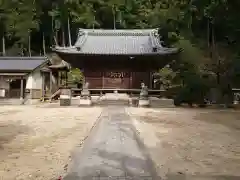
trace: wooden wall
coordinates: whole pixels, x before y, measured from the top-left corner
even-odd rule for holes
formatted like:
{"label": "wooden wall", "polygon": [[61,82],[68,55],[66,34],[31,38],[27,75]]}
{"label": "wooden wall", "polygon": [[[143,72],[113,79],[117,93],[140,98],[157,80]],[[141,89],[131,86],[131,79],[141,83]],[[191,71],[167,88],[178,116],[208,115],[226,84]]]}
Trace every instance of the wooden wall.
{"label": "wooden wall", "polygon": [[112,89],[116,88],[125,89],[140,89],[141,83],[145,83],[151,90],[152,84],[151,73],[158,71],[159,68],[164,66],[169,61],[166,57],[154,56],[138,56],[131,58],[128,56],[124,56],[90,55],[87,56],[83,55],[67,55],[64,60],[70,63],[72,67],[78,67],[83,73],[87,82],[89,82],[89,88],[94,89],[102,89],[102,88],[106,89],[110,88]]}
{"label": "wooden wall", "polygon": [[117,70],[115,69],[102,70],[100,69],[84,69],[84,74],[86,82],[89,82],[89,88],[92,89],[120,89],[140,89],[141,83],[144,83],[151,88],[150,72],[149,71],[141,72],[128,69]]}

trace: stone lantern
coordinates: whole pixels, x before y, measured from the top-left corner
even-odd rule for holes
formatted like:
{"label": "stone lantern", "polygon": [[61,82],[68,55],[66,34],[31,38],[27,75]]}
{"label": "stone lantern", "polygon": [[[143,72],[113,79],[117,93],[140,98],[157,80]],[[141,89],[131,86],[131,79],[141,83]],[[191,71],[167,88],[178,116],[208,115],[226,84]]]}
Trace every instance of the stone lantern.
{"label": "stone lantern", "polygon": [[141,84],[141,90],[139,98],[138,106],[141,107],[146,107],[150,106],[150,103],[148,93],[148,87],[144,85],[146,84],[142,83]]}

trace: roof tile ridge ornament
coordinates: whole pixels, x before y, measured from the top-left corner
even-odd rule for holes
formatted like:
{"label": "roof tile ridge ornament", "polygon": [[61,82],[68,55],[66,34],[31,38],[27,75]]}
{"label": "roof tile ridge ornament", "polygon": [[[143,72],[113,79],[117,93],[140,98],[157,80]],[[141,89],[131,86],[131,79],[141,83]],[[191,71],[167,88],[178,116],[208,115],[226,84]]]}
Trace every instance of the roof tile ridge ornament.
{"label": "roof tile ridge ornament", "polygon": [[156,28],[155,31],[156,31],[155,34],[156,40],[156,44],[159,46],[157,47],[163,48],[163,47],[160,34],[159,33],[159,28]]}
{"label": "roof tile ridge ornament", "polygon": [[163,41],[161,41],[161,36],[159,34],[159,28],[154,29],[156,30],[155,34],[156,33],[155,37],[158,37],[153,39],[155,39],[156,46],[157,44],[157,49],[160,48],[162,48],[160,49],[166,52],[171,52],[169,53],[173,52],[177,51],[175,50],[179,51],[178,48],[174,48],[164,47],[162,44]]}
{"label": "roof tile ridge ornament", "polygon": [[159,38],[158,29],[156,29],[158,28],[154,29],[150,32],[149,37],[150,35],[150,39],[152,46],[152,50],[153,52],[157,52],[158,48],[162,48],[162,45],[158,42],[160,41]]}
{"label": "roof tile ridge ornament", "polygon": [[79,42],[77,46],[74,47],[78,50],[76,51],[81,51],[82,46],[83,46],[86,41],[88,36],[88,32],[83,30],[84,29],[79,29],[78,38],[79,40],[80,36],[84,36],[83,37],[80,42],[80,44]]}

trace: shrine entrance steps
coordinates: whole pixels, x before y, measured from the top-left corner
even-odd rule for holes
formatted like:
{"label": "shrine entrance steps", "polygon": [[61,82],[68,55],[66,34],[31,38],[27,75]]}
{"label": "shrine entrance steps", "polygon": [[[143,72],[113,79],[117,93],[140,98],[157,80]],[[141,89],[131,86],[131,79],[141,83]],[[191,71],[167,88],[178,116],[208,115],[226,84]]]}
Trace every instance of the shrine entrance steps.
{"label": "shrine entrance steps", "polygon": [[101,96],[96,104],[96,105],[105,106],[119,105],[124,106],[128,106],[129,104],[129,100],[130,98],[128,94],[124,93],[106,93],[105,95]]}

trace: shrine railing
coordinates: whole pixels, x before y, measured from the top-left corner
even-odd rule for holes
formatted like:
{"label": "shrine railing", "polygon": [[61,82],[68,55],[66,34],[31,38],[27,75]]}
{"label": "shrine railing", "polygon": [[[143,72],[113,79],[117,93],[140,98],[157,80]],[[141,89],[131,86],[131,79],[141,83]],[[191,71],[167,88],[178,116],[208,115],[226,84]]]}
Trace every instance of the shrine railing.
{"label": "shrine railing", "polygon": [[[97,94],[113,93],[117,91],[119,93],[123,93],[132,94],[132,95],[136,94],[140,95],[139,94],[141,90],[142,89],[104,89],[98,88],[100,89],[88,89],[92,95]],[[163,93],[166,91],[164,90],[158,90],[152,89],[148,89],[149,95],[158,96]],[[80,95],[80,94],[82,90],[81,88],[71,88],[72,94],[73,96],[77,96]]]}

